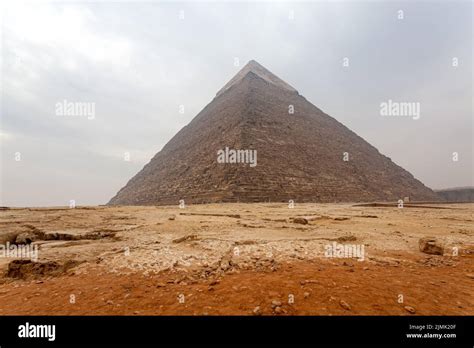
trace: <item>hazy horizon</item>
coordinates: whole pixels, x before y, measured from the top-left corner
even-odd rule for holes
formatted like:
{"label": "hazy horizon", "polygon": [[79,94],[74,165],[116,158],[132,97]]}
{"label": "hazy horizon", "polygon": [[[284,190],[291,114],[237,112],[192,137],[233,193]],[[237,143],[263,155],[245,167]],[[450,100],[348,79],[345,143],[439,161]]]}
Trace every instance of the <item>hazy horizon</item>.
{"label": "hazy horizon", "polygon": [[[74,199],[77,205],[105,204],[183,127],[191,121],[215,96],[218,91],[250,60],[255,60],[294,88],[310,102],[352,130],[427,186],[436,189],[473,186],[472,59],[472,2],[466,2],[342,2],[263,3],[237,2],[228,3],[106,2],[34,3],[11,2],[4,8],[2,21],[1,178],[0,206],[64,206]],[[420,117],[381,117],[381,104],[389,101],[420,103]],[[58,116],[58,103],[83,102],[94,105],[94,116]],[[453,161],[453,152],[458,153],[458,161]],[[127,152],[130,160],[123,160]]]}

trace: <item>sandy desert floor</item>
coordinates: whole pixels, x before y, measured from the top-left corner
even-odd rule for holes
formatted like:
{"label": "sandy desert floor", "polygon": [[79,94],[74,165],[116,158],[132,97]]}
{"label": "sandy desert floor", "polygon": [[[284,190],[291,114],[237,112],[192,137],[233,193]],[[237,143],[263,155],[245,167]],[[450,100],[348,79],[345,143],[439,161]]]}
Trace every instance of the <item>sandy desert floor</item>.
{"label": "sandy desert floor", "polygon": [[[474,315],[474,204],[428,204],[409,206],[357,206],[353,204],[296,204],[292,210],[287,204],[269,203],[265,204],[217,204],[186,206],[146,207],[11,208],[0,211],[0,244],[18,241],[18,237],[31,237],[33,241],[29,246],[39,248],[36,262],[16,262],[12,257],[0,257],[0,315]],[[328,247],[343,245],[363,248],[363,257],[327,257]],[[443,248],[443,255],[426,254],[419,250],[419,239],[432,236]]]}

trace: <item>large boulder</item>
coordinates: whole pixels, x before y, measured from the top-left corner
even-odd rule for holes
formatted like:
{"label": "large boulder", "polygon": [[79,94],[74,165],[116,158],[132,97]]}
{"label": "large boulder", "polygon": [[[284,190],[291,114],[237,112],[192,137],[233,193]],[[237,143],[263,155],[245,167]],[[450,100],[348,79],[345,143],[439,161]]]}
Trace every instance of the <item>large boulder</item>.
{"label": "large boulder", "polygon": [[19,233],[17,232],[7,232],[1,233],[0,231],[0,245],[6,245],[7,242],[11,244],[14,244]]}
{"label": "large boulder", "polygon": [[29,244],[37,240],[38,238],[36,234],[32,232],[23,232],[25,233],[21,233],[16,237],[15,244]]}
{"label": "large boulder", "polygon": [[424,237],[419,240],[419,250],[424,253],[436,255],[443,255],[443,251],[444,249],[442,244],[434,238],[432,237]]}

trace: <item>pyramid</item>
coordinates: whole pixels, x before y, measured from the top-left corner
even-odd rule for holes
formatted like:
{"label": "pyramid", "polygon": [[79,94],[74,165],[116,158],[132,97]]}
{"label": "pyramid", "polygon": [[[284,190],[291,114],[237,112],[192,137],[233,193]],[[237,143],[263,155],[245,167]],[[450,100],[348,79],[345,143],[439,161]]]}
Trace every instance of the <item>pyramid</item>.
{"label": "pyramid", "polygon": [[288,84],[254,61],[250,61],[217,93],[215,98],[188,124],[177,133],[110,201],[109,205],[154,205],[177,204],[181,199],[187,203],[237,202],[336,202],[393,201],[406,197],[412,200],[439,200],[435,193],[356,134],[309,102]]}

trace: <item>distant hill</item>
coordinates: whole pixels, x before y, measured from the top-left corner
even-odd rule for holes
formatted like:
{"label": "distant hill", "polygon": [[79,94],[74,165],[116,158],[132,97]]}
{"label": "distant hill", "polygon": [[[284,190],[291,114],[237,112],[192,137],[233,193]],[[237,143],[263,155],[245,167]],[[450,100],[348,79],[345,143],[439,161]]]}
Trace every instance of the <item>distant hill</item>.
{"label": "distant hill", "polygon": [[474,187],[459,187],[457,188],[452,188],[439,190],[435,190],[435,193],[445,201],[456,202],[474,202]]}

